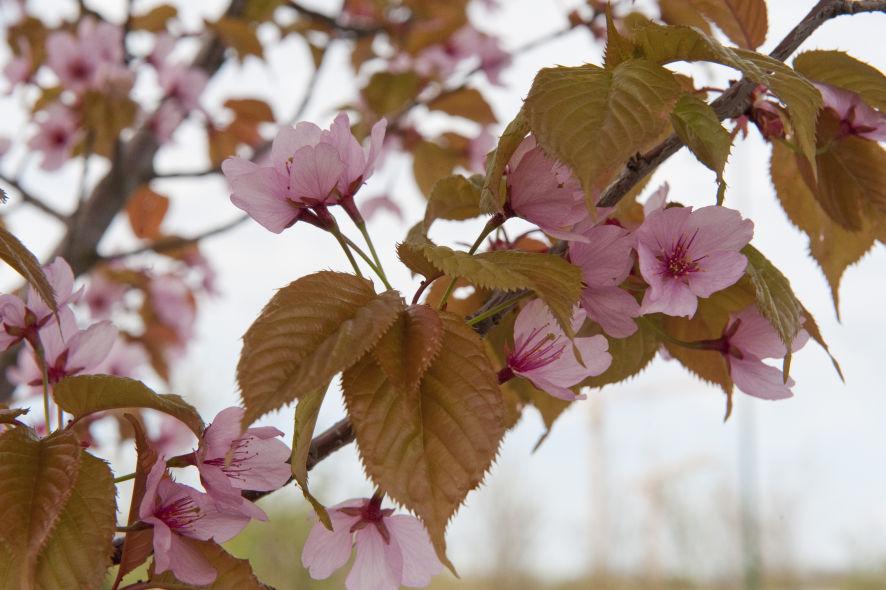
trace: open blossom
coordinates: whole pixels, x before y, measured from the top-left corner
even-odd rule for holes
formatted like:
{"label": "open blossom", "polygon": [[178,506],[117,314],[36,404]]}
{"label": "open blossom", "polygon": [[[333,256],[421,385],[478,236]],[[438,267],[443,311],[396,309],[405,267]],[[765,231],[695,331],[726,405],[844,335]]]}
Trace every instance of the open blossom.
{"label": "open blossom", "polygon": [[[525,306],[517,316],[514,327],[514,349],[507,353],[507,371],[530,380],[536,387],[555,397],[566,400],[585,399],[585,395],[577,396],[570,388],[588,377],[600,375],[610,366],[612,358],[608,351],[608,342],[604,336],[578,337],[572,340],[565,334],[545,304],[540,299],[535,299]],[[573,330],[578,330],[584,321],[586,312],[576,308],[573,317]],[[580,356],[576,356],[576,348]]]}
{"label": "open blossom", "polygon": [[171,274],[167,274],[152,279],[149,288],[151,306],[160,322],[174,330],[180,343],[188,342],[192,338],[196,316],[195,302],[191,291],[186,282],[179,277]]}
{"label": "open blossom", "polygon": [[123,76],[123,31],[119,26],[103,21],[97,21],[92,18],[84,18],[79,23],[76,35],[66,32],[56,32],[51,34],[46,42],[47,60],[48,65],[56,74],[64,87],[79,93],[91,88],[101,88],[110,80],[117,79]]}
{"label": "open blossom", "polygon": [[[772,326],[762,315],[756,306],[752,305],[737,314],[732,314],[722,337],[722,352],[726,358],[733,382],[740,390],[749,395],[764,399],[774,400],[787,398],[793,395],[791,389],[795,383],[790,377],[785,384],[782,370],[764,363],[763,358],[783,358],[786,354],[786,347]],[[796,352],[805,345],[809,337],[805,330],[800,329],[792,341],[792,352]]]}
{"label": "open blossom", "polygon": [[588,242],[571,242],[569,248],[570,261],[582,270],[584,287],[582,292],[581,305],[589,318],[599,323],[605,332],[614,338],[623,338],[632,335],[638,327],[632,318],[640,315],[640,306],[631,294],[619,287],[627,278],[633,265],[632,252],[635,240],[631,233],[617,225],[603,224],[583,230]]}
{"label": "open blossom", "polygon": [[642,313],[662,312],[669,315],[692,317],[697,309],[697,297],[704,298],[737,282],[744,272],[748,261],[739,251],[748,244],[753,234],[753,222],[742,218],[737,211],[718,206],[708,206],[693,211],[691,207],[672,207],[652,212],[636,232],[640,272],[649,285],[641,305]]}
{"label": "open blossom", "polygon": [[158,78],[161,88],[165,95],[176,102],[184,111],[189,111],[199,107],[199,99],[208,82],[208,75],[201,69],[191,68],[184,64],[165,64],[158,70]]}
{"label": "open blossom", "polygon": [[105,273],[99,271],[90,274],[88,287],[83,298],[89,309],[92,317],[98,319],[104,319],[109,318],[115,304],[121,302],[128,288],[122,283],[108,279]]}
{"label": "open blossom", "polygon": [[[52,315],[52,310],[33,288],[29,287],[26,301],[22,301],[18,296],[10,294],[0,295],[0,350],[4,350],[32,334],[28,333],[38,330],[48,322]],[[71,268],[63,258],[57,257],[42,269],[53,291],[57,306],[61,308],[79,300],[83,289],[73,290],[74,276]]]}
{"label": "open blossom", "polygon": [[[108,354],[117,336],[117,331],[110,322],[105,321],[97,323],[84,330],[78,329],[74,315],[70,308],[64,307],[59,309],[58,318],[47,323],[39,330],[38,335],[45,354],[49,384],[55,384],[65,377],[73,375],[94,373]],[[42,386],[42,372],[34,358],[34,352],[24,347],[19,353],[18,366],[9,368],[8,375],[11,382],[36,387]]]}
{"label": "open blossom", "polygon": [[16,57],[11,58],[3,69],[3,73],[10,86],[9,92],[13,91],[14,87],[28,80],[33,74],[33,68],[32,54],[29,43],[23,38],[20,38],[18,44],[20,55]]}
{"label": "open blossom", "polygon": [[858,94],[847,90],[826,84],[815,83],[816,87],[822,95],[824,107],[833,110],[840,119],[840,130],[843,135],[856,135],[860,137],[876,141],[886,141],[886,115],[865,103]]}
{"label": "open blossom", "polygon": [[150,365],[150,358],[142,345],[118,337],[106,357],[96,369],[96,373],[122,377],[137,378],[142,371]]}
{"label": "open blossom", "polygon": [[588,217],[583,190],[568,167],[549,158],[536,143],[535,138],[531,135],[524,139],[509,161],[507,173],[508,195],[506,206],[512,213],[537,225],[545,232],[555,237],[566,240],[587,241],[584,236],[574,230],[576,225]]}
{"label": "open blossom", "polygon": [[244,412],[242,408],[230,407],[220,412],[204,432],[195,456],[202,482],[207,491],[216,501],[237,507],[248,501],[242,498],[239,490],[270,491],[275,490],[286,484],[291,476],[291,468],[288,462],[291,453],[287,445],[276,438],[284,433],[273,427],[257,427],[241,432],[241,422]]}
{"label": "open blossom", "polygon": [[353,499],[327,509],[334,529],[330,531],[319,521],[311,530],[303,548],[302,563],[313,579],[324,579],[346,564],[351,555],[352,546],[356,548],[356,558],[346,581],[346,590],[396,590],[402,586],[415,588],[428,586],[432,577],[443,570],[424,527],[416,518],[406,514],[394,515],[392,509],[381,509],[381,498]]}
{"label": "open blossom", "polygon": [[186,542],[182,537],[203,540],[212,539],[219,543],[229,540],[239,533],[250,520],[243,515],[220,512],[209,496],[187,485],[176,483],[167,476],[165,459],[160,457],[154,465],[147,478],[145,492],[139,510],[140,521],[153,526],[154,567],[157,574],[170,570],[179,581],[200,586],[210,584],[217,576],[216,570],[202,554]]}
{"label": "open blossom", "polygon": [[222,169],[232,188],[231,202],[272,232],[277,233],[290,226],[305,214],[307,208],[331,206],[352,198],[359,188],[372,173],[383,143],[386,121],[382,119],[372,127],[368,149],[364,149],[351,133],[347,114],[340,113],[329,130],[322,130],[312,123],[300,122],[295,128],[287,127],[280,130],[272,145],[269,165],[262,166],[238,157],[229,158],[223,162]]}
{"label": "open blossom", "polygon": [[60,168],[70,157],[71,151],[82,136],[82,132],[79,128],[79,120],[77,114],[65,106],[59,103],[54,103],[46,109],[45,118],[38,123],[38,133],[28,141],[28,147],[36,151],[42,152],[42,159],[41,166],[44,170],[51,171]]}

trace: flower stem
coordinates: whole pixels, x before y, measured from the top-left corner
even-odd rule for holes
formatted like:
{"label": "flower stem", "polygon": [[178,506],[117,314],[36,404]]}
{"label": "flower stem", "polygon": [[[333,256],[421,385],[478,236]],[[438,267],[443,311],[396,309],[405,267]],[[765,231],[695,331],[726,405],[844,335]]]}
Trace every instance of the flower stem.
{"label": "flower stem", "polygon": [[348,245],[348,241],[341,232],[337,224],[336,224],[329,228],[329,230],[336,239],[340,245],[353,268],[355,275],[362,278],[363,275]]}
{"label": "flower stem", "polygon": [[41,371],[42,381],[44,414],[46,433],[50,433],[50,414],[49,391],[48,370],[45,358],[45,354],[42,345],[36,336],[33,339],[29,338],[28,341],[32,348],[35,360]]}
{"label": "flower stem", "polygon": [[511,308],[521,299],[527,296],[529,293],[524,293],[489,309],[473,317],[466,321],[467,325],[473,326],[485,320]]}
{"label": "flower stem", "polygon": [[361,219],[357,226],[369,248],[370,252],[375,263],[375,271],[387,289],[391,290],[392,287],[387,278],[382,265],[368,231],[366,227],[365,222]]}
{"label": "flower stem", "polygon": [[[477,250],[488,235],[503,224],[507,218],[502,214],[497,214],[491,217],[468,251],[468,254],[473,255]],[[457,278],[452,278],[445,291],[437,307],[438,311],[445,309],[448,299],[454,290]]]}
{"label": "flower stem", "polygon": [[116,478],[113,481],[114,484],[118,484],[135,478],[137,473],[133,472]]}

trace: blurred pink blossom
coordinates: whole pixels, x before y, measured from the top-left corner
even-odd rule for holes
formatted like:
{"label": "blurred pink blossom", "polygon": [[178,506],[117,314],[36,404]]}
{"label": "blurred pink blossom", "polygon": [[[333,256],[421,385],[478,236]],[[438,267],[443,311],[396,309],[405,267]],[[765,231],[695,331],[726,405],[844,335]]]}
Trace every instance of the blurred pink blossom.
{"label": "blurred pink blossom", "polygon": [[149,290],[151,305],[159,320],[174,330],[181,344],[187,343],[192,337],[196,315],[195,307],[190,288],[185,281],[171,273],[151,279]]}
{"label": "blurred pink blossom", "polygon": [[121,377],[138,378],[143,371],[150,365],[150,358],[142,345],[125,340],[118,336],[107,356],[96,369],[96,373],[112,375]]}
{"label": "blurred pink blossom", "polygon": [[88,285],[83,300],[89,308],[92,317],[98,319],[106,319],[110,317],[114,305],[121,303],[124,296],[127,290],[126,286],[118,282],[110,280],[106,277],[105,273],[98,271],[90,274]]}
{"label": "blurred pink blossom", "polygon": [[382,211],[386,211],[402,222],[404,219],[404,214],[400,206],[388,195],[378,195],[361,201],[360,212],[365,220],[369,220]]}
{"label": "blurred pink blossom", "polygon": [[821,94],[824,102],[824,107],[834,111],[840,119],[842,135],[854,135],[876,141],[886,141],[886,115],[866,104],[857,93],[826,84],[814,83]]}
{"label": "blurred pink blossom", "polygon": [[9,93],[18,85],[26,81],[32,76],[33,72],[32,52],[29,44],[23,38],[19,38],[19,45],[20,55],[12,57],[3,68],[3,73],[10,86]]}
{"label": "blurred pink blossom", "polygon": [[90,16],[81,20],[78,26],[76,35],[66,32],[56,32],[51,34],[46,41],[47,63],[57,76],[64,87],[78,93],[91,88],[101,89],[108,79],[123,76],[117,71],[125,69],[123,65],[123,32],[120,27],[105,21],[97,21]]}
{"label": "blurred pink blossom", "polygon": [[333,531],[328,530],[318,521],[309,533],[302,552],[302,563],[313,579],[325,579],[348,562],[353,546],[356,550],[356,557],[345,583],[347,590],[396,590],[402,586],[415,588],[428,586],[432,577],[443,571],[443,566],[437,558],[425,528],[414,516],[403,514],[393,515],[393,509],[381,509],[381,498],[376,496],[371,499],[356,499],[346,501],[328,509]]}
{"label": "blurred pink blossom", "polygon": [[60,168],[70,157],[72,148],[79,141],[83,134],[79,127],[79,120],[77,114],[65,106],[59,103],[53,103],[46,110],[43,120],[38,123],[38,133],[28,141],[28,147],[36,151],[42,152],[42,159],[41,166],[44,170],[51,171]]}

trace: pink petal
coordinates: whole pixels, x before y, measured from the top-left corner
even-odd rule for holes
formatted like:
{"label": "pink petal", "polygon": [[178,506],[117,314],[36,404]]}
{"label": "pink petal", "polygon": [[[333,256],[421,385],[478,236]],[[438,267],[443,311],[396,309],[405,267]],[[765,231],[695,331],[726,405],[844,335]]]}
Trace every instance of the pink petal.
{"label": "pink petal", "polygon": [[758,398],[772,400],[785,399],[793,396],[791,389],[795,383],[790,377],[787,384],[784,383],[782,370],[772,367],[747,354],[744,359],[738,359],[734,357],[729,357],[730,371],[734,384],[742,391],[747,394]]}
{"label": "pink petal", "polygon": [[348,115],[343,112],[337,115],[328,132],[324,134],[324,140],[329,142],[337,151],[343,166],[343,171],[338,182],[338,190],[343,195],[349,194],[351,184],[362,177],[366,166],[366,156],[362,147],[351,132]]}
{"label": "pink petal", "polygon": [[113,346],[118,334],[117,330],[110,321],[103,321],[91,326],[86,330],[76,333],[69,342],[68,348],[69,352],[66,367],[81,373],[90,373],[103,362]]}
{"label": "pink petal", "polygon": [[[71,301],[74,281],[74,275],[72,269],[62,257],[56,257],[52,262],[44,266],[43,270],[53,290],[58,305],[63,305]],[[39,321],[50,315],[52,311],[31,286],[28,290],[28,306],[35,314]]]}
{"label": "pink petal", "polygon": [[669,190],[669,184],[665,181],[657,190],[652,193],[643,205],[643,210],[645,217],[655,211],[661,209],[665,206]]}
{"label": "pink petal", "polygon": [[336,149],[332,145],[321,143],[313,147],[305,147],[296,152],[290,170],[290,186],[296,198],[322,202],[326,202],[344,170],[344,166]]}
{"label": "pink petal", "polygon": [[[209,501],[205,494],[200,494],[201,498],[200,503],[204,504],[205,516],[196,522],[194,538],[205,539],[210,538],[219,543],[223,543],[231,539],[241,532],[250,521],[250,516],[242,513],[228,512],[221,510]],[[198,490],[193,492],[199,494]]]}
{"label": "pink petal", "polygon": [[173,534],[171,538],[171,545],[169,553],[169,566],[176,578],[182,582],[199,586],[205,586],[212,583],[217,578],[217,572],[206,558],[196,549],[180,537]]}
{"label": "pink petal", "polygon": [[576,180],[570,174],[565,184],[555,173],[556,162],[548,158],[540,148],[533,148],[522,157],[518,166],[510,174],[508,180],[510,206],[518,216],[542,227],[565,231],[569,231],[573,225],[583,220],[588,214],[583,195]]}
{"label": "pink petal", "polygon": [[204,431],[202,439],[204,455],[208,458],[215,458],[224,457],[231,448],[232,443],[242,435],[241,421],[245,412],[242,408],[234,406],[224,409],[218,413],[208,427]]}
{"label": "pink petal", "polygon": [[651,277],[646,275],[646,269],[657,268],[655,257],[663,251],[671,250],[672,246],[683,233],[692,212],[690,207],[673,207],[669,208],[656,210],[646,217],[642,225],[637,229],[636,234],[639,247],[645,247],[648,259],[644,261],[643,251],[639,251],[642,276],[649,282]]}
{"label": "pink petal", "polygon": [[308,569],[311,578],[318,580],[327,578],[346,564],[351,554],[352,544],[352,534],[347,525],[338,526],[333,522],[334,531],[328,531],[322,523],[316,522],[310,532],[302,550],[302,565]]}
{"label": "pink petal", "polygon": [[668,315],[677,316],[693,317],[697,308],[697,298],[686,284],[676,279],[667,279],[651,285],[645,293],[641,305],[641,314],[660,312]]}
{"label": "pink petal", "polygon": [[229,179],[234,193],[230,197],[233,204],[245,212],[265,228],[275,233],[280,233],[295,222],[301,214],[301,210],[292,202],[285,197],[285,187],[276,171],[272,168],[258,168],[252,172]]}
{"label": "pink petal", "polygon": [[583,289],[581,303],[589,318],[597,322],[607,334],[615,338],[625,338],[637,331],[637,325],[631,318],[640,316],[640,306],[631,294],[618,287],[598,287],[589,286]]}
{"label": "pink petal", "polygon": [[403,569],[403,563],[401,551],[395,539],[391,537],[391,542],[386,544],[377,529],[373,526],[367,526],[357,531],[355,536],[356,558],[346,581],[346,590],[399,590]]}
{"label": "pink petal", "polygon": [[540,374],[536,371],[524,373],[515,370],[514,373],[531,381],[536,388],[545,392],[554,397],[568,401],[586,399],[586,395],[577,395],[569,388],[550,380],[549,376]]}
{"label": "pink petal", "polygon": [[227,177],[229,181],[235,177],[253,172],[260,166],[245,158],[233,156],[227,158],[223,161],[221,166],[223,174]]}
{"label": "pink petal", "polygon": [[745,256],[736,251],[711,252],[698,262],[699,270],[686,276],[690,290],[699,297],[706,298],[712,294],[736,283],[744,274],[747,264],[747,260]]}
{"label": "pink petal", "polygon": [[403,569],[401,584],[408,587],[426,587],[430,582],[432,577],[442,572],[444,567],[437,557],[427,531],[418,519],[409,515],[399,514],[385,519],[384,522],[392,536],[397,542],[402,552]]}
{"label": "pink petal", "polygon": [[264,440],[249,436],[248,441],[249,445],[248,452],[254,455],[251,459],[243,461],[244,470],[240,475],[240,479],[233,479],[234,486],[241,489],[261,491],[269,491],[278,489],[287,483],[291,476],[291,467],[288,461],[291,455],[291,451],[287,445],[278,439],[268,439]]}
{"label": "pink petal", "polygon": [[69,307],[64,307],[59,309],[57,317],[43,326],[39,331],[39,335],[41,343],[44,347],[45,355],[50,364],[54,364],[58,357],[68,349],[69,341],[79,332],[73,312]]}
{"label": "pink petal", "polygon": [[686,224],[686,233],[690,236],[694,235],[689,251],[691,258],[696,258],[717,251],[738,251],[750,242],[754,232],[754,223],[748,219],[743,219],[738,211],[720,206],[708,206],[693,210]]}
{"label": "pink petal", "polygon": [[155,569],[159,574],[170,569],[172,540],[173,534],[167,525],[161,520],[153,516],[148,516],[141,519],[145,523],[153,526],[152,533],[152,542],[154,553],[154,559]]}
{"label": "pink petal", "polygon": [[285,163],[294,156],[296,152],[305,147],[317,145],[321,138],[322,130],[314,124],[309,122],[299,122],[295,128],[287,126],[280,129],[272,144],[271,153],[271,160],[282,172],[285,168]]}
{"label": "pink petal", "polygon": [[157,509],[157,497],[159,485],[165,473],[166,469],[165,458],[159,455],[157,460],[150,471],[146,480],[144,495],[139,510],[139,519],[144,520],[155,513]]}
{"label": "pink petal", "polygon": [[374,171],[375,164],[382,151],[383,144],[387,125],[387,120],[383,118],[376,122],[373,126],[370,133],[370,140],[369,149],[363,174],[363,180],[369,178]]}
{"label": "pink petal", "polygon": [[619,285],[627,278],[633,264],[633,259],[631,254],[634,244],[634,236],[624,229],[614,225],[597,225],[584,231],[588,243],[571,243],[569,251],[570,261],[581,268],[584,282],[588,285],[598,287]]}

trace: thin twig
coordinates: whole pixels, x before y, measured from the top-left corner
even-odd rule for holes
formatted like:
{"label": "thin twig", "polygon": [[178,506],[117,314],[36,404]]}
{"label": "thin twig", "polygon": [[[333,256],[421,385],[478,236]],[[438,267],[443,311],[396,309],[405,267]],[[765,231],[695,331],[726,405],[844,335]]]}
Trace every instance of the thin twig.
{"label": "thin twig", "polygon": [[381,27],[377,27],[367,28],[354,26],[343,23],[338,19],[306,7],[294,0],[289,0],[288,5],[297,11],[299,14],[324,25],[332,29],[343,36],[353,37],[357,38],[374,35],[385,30]]}
{"label": "thin twig", "polygon": [[20,183],[15,179],[10,178],[0,174],[0,180],[12,187],[20,195],[22,202],[26,203],[34,207],[64,223],[68,222],[68,216],[62,213],[46,203],[43,199],[36,196],[22,187]]}
{"label": "thin twig", "polygon": [[173,251],[224,233],[239,226],[249,219],[249,216],[244,214],[219,226],[205,231],[190,237],[170,237],[161,239],[154,242],[129,251],[117,253],[102,257],[102,261],[112,261],[149,252],[162,253]]}

